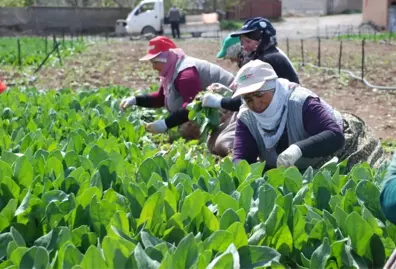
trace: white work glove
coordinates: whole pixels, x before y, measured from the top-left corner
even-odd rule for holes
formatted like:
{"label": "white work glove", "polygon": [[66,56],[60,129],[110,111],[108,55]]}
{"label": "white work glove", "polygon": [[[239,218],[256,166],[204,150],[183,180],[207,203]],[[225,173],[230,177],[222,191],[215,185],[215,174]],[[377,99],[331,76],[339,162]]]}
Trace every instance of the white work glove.
{"label": "white work glove", "polygon": [[136,97],[134,96],[130,96],[132,97],[125,98],[121,101],[120,106],[120,110],[123,111],[127,108],[131,106],[136,105]]}
{"label": "white work glove", "polygon": [[296,145],[292,144],[284,151],[278,156],[277,161],[277,167],[283,166],[287,168],[288,167],[292,166],[302,157],[302,153],[300,148]]}
{"label": "white work glove", "polygon": [[166,132],[168,128],[167,127],[165,121],[166,120],[158,120],[151,123],[148,123],[146,126],[147,131],[149,131],[151,133],[162,133]]}
{"label": "white work glove", "polygon": [[213,83],[207,87],[208,92],[209,91],[212,91],[216,93],[225,94],[228,92],[231,94],[233,93],[232,89],[222,84],[218,83]]}
{"label": "white work glove", "polygon": [[205,93],[202,99],[202,107],[217,108],[221,108],[221,101],[223,97],[221,95],[210,93]]}

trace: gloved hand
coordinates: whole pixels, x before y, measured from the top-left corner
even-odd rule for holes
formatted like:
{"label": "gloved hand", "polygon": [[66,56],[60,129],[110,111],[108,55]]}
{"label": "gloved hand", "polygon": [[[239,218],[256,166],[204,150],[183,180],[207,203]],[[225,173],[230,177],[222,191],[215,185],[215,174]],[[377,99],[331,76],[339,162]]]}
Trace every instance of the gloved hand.
{"label": "gloved hand", "polygon": [[121,101],[120,106],[120,110],[123,111],[128,107],[135,105],[136,105],[136,97],[134,96],[130,96],[132,97],[125,98]]}
{"label": "gloved hand", "polygon": [[149,131],[151,133],[162,133],[166,132],[168,128],[167,127],[165,121],[166,120],[158,120],[151,123],[148,123],[146,126],[147,131]]}
{"label": "gloved hand", "polygon": [[202,105],[203,107],[216,108],[221,108],[221,101],[223,97],[221,95],[210,93],[205,93],[202,99]]}
{"label": "gloved hand", "polygon": [[224,94],[228,92],[230,92],[232,95],[233,90],[228,87],[222,84],[218,83],[213,83],[207,87],[208,92],[209,91],[212,91],[216,93]]}
{"label": "gloved hand", "polygon": [[277,167],[284,166],[284,167],[288,167],[292,166],[302,157],[302,153],[300,148],[296,145],[292,144],[284,151],[278,156],[277,161]]}

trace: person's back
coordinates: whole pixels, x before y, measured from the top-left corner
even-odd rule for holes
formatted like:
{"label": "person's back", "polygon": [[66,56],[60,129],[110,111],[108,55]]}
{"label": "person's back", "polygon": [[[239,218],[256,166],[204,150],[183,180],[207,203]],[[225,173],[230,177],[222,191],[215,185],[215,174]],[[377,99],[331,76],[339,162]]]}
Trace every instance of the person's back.
{"label": "person's back", "polygon": [[273,46],[269,48],[264,52],[257,56],[257,59],[261,60],[270,64],[274,69],[277,74],[280,78],[284,78],[290,81],[291,82],[298,83],[299,85],[299,79],[297,74],[291,62],[287,56],[281,53],[281,52],[277,47]]}
{"label": "person's back", "polygon": [[180,22],[181,16],[180,12],[175,6],[173,7],[169,10],[169,12],[168,17],[170,22]]}
{"label": "person's back", "polygon": [[180,31],[179,26],[181,18],[181,15],[179,9],[175,6],[174,6],[169,10],[168,15],[168,19],[171,25],[172,34],[173,38],[180,38]]}

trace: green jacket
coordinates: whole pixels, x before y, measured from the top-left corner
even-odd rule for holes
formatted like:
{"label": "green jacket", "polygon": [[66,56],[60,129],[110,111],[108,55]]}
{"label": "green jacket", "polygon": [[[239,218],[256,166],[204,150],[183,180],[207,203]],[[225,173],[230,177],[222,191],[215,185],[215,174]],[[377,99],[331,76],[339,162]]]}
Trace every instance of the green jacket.
{"label": "green jacket", "polygon": [[388,170],[386,176],[386,181],[381,192],[380,197],[380,202],[382,210],[388,220],[395,224],[396,224],[396,152],[393,156],[391,163],[388,168]]}

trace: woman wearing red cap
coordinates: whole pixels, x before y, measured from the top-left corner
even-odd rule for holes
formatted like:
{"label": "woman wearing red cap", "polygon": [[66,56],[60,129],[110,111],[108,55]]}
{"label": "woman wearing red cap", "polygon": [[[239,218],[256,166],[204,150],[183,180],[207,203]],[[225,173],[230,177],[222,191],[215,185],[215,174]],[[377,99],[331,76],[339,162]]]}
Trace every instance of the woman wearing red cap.
{"label": "woman wearing red cap", "polygon": [[156,133],[162,133],[176,126],[181,126],[180,131],[182,136],[187,139],[195,139],[199,138],[199,131],[197,127],[195,134],[191,136],[191,131],[193,124],[189,123],[187,106],[196,96],[200,91],[204,90],[210,85],[217,82],[226,85],[230,85],[233,80],[233,75],[229,72],[219,66],[206,61],[185,55],[182,49],[178,48],[171,40],[163,36],[158,36],[149,41],[148,54],[141,58],[140,61],[144,61],[149,60],[152,64],[153,68],[159,72],[160,78],[160,87],[158,91],[150,94],[144,95],[132,96],[123,100],[120,105],[121,110],[134,105],[145,107],[158,108],[165,106],[171,114],[164,120],[158,120],[147,125],[146,127],[149,132]]}

